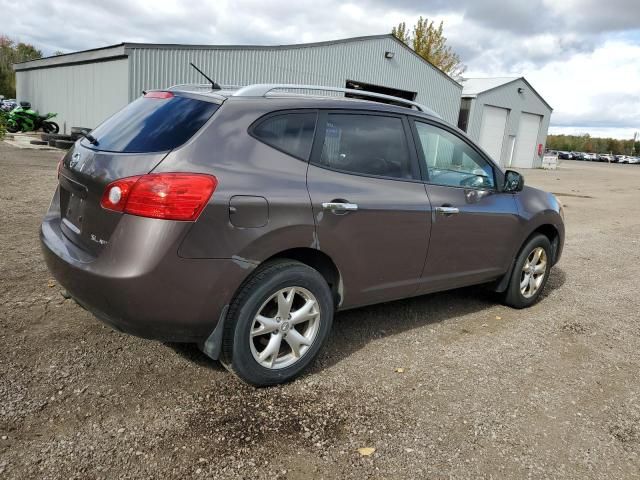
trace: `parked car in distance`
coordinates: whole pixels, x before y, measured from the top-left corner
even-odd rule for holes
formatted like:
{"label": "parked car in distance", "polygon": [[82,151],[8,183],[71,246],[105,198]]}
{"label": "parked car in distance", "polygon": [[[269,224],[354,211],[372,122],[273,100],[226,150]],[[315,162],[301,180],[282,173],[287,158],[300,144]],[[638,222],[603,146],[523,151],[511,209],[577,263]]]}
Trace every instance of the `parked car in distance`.
{"label": "parked car in distance", "polygon": [[574,160],[584,160],[584,154],[581,152],[571,152],[571,155]]}
{"label": "parked car in distance", "polygon": [[637,157],[629,156],[625,155],[622,155],[618,156],[618,163],[625,164],[632,164],[639,163],[640,161]]}
{"label": "parked car in distance", "polygon": [[[76,142],[59,164],[57,189],[41,227],[41,242],[48,269],[74,300],[114,328],[144,337],[174,342],[192,342],[244,380],[260,387],[288,381],[303,373],[328,339],[335,311],[477,284],[489,284],[511,308],[526,308],[539,300],[552,268],[561,257],[565,233],[562,204],[551,194],[525,185],[523,176],[515,171],[505,171],[462,132],[419,104],[392,97],[406,107],[344,97],[293,95],[282,91],[309,86],[254,85],[235,90],[197,91],[188,87],[149,91]],[[356,94],[361,97],[390,99],[367,92],[313,86],[313,90]]]}
{"label": "parked car in distance", "polygon": [[561,159],[567,160],[569,159],[573,159],[573,157],[571,153],[570,152],[562,151],[558,151],[558,158]]}
{"label": "parked car in distance", "polygon": [[615,161],[615,157],[613,155],[609,154],[601,154],[599,155],[598,156],[598,161],[603,162],[613,162]]}
{"label": "parked car in distance", "polygon": [[596,161],[597,159],[597,155],[594,153],[585,153],[584,156],[584,160],[589,161]]}

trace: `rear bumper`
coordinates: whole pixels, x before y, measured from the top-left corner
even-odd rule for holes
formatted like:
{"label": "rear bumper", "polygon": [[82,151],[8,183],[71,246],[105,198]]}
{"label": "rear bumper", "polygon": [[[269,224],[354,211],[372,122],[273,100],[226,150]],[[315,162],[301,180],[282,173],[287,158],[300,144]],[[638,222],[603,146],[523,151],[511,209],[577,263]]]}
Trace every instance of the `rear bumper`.
{"label": "rear bumper", "polygon": [[253,268],[254,264],[230,259],[187,259],[177,256],[178,246],[189,224],[136,217],[124,215],[109,243],[97,257],[92,257],[65,237],[60,228],[59,214],[51,211],[43,221],[40,234],[42,249],[47,266],[56,279],[80,305],[117,330],[145,338],[179,342],[203,342],[215,328],[223,308],[231,301],[233,294]]}

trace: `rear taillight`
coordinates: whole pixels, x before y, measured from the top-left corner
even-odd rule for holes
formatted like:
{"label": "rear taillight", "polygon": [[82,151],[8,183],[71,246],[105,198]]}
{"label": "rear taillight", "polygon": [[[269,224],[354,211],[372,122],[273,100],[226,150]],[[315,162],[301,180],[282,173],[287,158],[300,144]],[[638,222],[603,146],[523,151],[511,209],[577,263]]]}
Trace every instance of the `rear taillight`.
{"label": "rear taillight", "polygon": [[201,174],[175,173],[158,173],[126,178],[115,181],[108,185],[103,194],[101,201],[101,206],[106,209],[146,217],[172,220],[193,221],[197,219],[217,187],[217,179],[213,176]]}
{"label": "rear taillight", "polygon": [[125,211],[126,204],[132,188],[141,177],[139,175],[135,177],[130,177],[117,180],[108,185],[103,194],[101,201],[101,206],[106,209],[121,212]]}

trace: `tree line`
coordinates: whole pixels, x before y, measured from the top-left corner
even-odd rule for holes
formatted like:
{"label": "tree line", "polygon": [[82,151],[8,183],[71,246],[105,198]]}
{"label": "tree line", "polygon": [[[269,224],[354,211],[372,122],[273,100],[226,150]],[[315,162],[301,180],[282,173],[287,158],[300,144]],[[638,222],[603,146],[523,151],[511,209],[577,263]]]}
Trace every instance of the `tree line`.
{"label": "tree line", "polygon": [[640,154],[640,141],[635,142],[631,139],[625,140],[610,138],[599,138],[586,135],[549,135],[547,138],[547,148],[553,150],[582,152],[595,153],[608,153],[624,155],[629,155]]}
{"label": "tree line", "polygon": [[16,94],[16,83],[15,74],[12,64],[42,58],[42,52],[32,45],[21,42],[17,42],[4,35],[0,34],[0,94],[7,98],[15,98]]}

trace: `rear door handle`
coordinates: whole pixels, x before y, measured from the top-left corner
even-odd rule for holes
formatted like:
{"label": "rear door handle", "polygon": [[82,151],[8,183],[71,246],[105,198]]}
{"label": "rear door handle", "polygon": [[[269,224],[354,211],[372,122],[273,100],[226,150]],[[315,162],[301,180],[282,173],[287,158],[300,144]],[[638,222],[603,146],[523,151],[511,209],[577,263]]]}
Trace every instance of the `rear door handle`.
{"label": "rear door handle", "polygon": [[435,212],[441,215],[447,215],[456,214],[460,213],[459,208],[442,206],[443,207],[436,207]]}
{"label": "rear door handle", "polygon": [[323,209],[331,211],[333,213],[345,213],[359,210],[358,209],[358,205],[354,203],[340,202],[326,202],[322,204]]}

